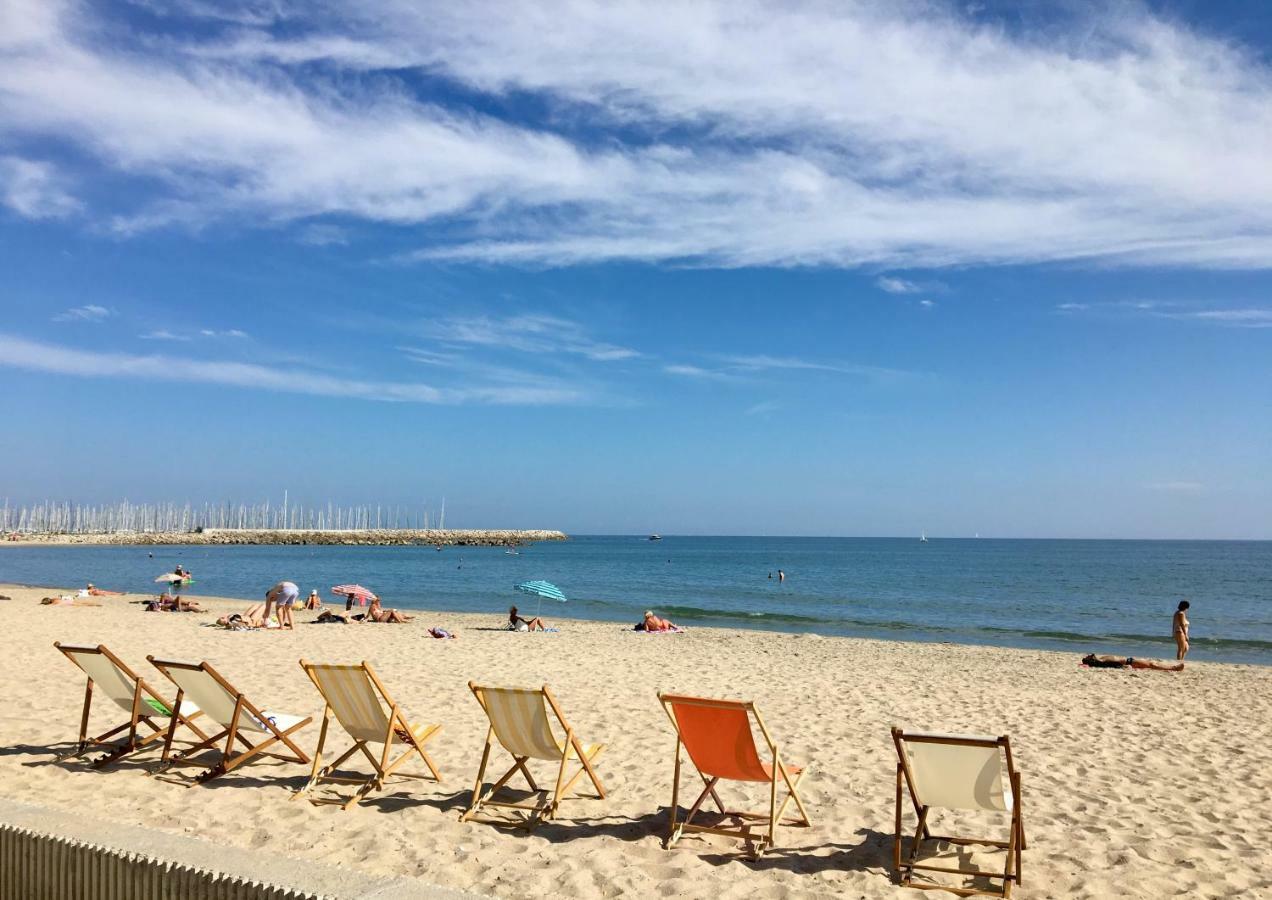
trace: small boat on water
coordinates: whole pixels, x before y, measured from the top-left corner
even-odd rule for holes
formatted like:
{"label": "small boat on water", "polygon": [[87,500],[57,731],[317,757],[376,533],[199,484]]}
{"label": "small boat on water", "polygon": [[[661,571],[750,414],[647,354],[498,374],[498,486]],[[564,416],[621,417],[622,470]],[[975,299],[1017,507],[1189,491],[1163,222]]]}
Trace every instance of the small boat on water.
{"label": "small boat on water", "polygon": [[920,543],[927,543],[928,541],[925,531],[921,531]]}
{"label": "small boat on water", "polygon": [[662,536],[658,534],[652,534],[648,536],[648,541],[658,541],[662,540]]}

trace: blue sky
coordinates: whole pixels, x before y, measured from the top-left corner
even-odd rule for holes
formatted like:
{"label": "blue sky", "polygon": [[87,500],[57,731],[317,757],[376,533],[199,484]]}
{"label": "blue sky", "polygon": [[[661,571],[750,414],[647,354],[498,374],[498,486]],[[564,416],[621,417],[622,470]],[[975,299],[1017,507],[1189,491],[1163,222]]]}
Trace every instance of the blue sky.
{"label": "blue sky", "polygon": [[117,4],[0,0],[0,416],[0,492],[14,500],[257,501],[261,499],[447,505],[449,524],[619,532],[1272,538],[1272,60],[1272,16],[1241,4],[1120,4],[1097,15],[1079,4],[626,4],[215,3],[151,0]]}

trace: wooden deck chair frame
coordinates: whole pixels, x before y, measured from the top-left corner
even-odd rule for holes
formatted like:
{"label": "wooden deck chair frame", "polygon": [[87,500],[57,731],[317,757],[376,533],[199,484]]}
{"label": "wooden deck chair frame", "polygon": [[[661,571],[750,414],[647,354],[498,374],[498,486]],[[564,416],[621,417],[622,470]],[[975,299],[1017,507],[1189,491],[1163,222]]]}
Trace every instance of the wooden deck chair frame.
{"label": "wooden deck chair frame", "polygon": [[[105,646],[70,645],[55,641],[53,645],[69,659],[87,678],[78,739],[74,750],[58,758],[63,760],[79,757],[98,747],[108,748],[105,755],[91,762],[94,768],[99,768],[149,746],[158,740],[163,739],[179,725],[184,725],[202,740],[208,737],[193,720],[202,714],[198,709],[186,715],[179,704],[169,702]],[[75,660],[76,654],[99,655],[109,662],[132,688],[129,720],[95,737],[88,737],[88,727],[94,691],[94,678]],[[156,718],[171,719],[167,727],[155,723]],[[155,704],[168,712],[163,715],[154,709]],[[143,725],[151,730],[149,734],[140,734]],[[125,736],[117,741],[110,740],[121,733]],[[122,697],[117,703],[123,706]]]}
{"label": "wooden deck chair frame", "polygon": [[[753,702],[714,699],[659,692],[658,697],[677,734],[669,830],[663,846],[669,850],[685,833],[705,833],[730,837],[748,842],[756,858],[775,845],[777,828],[781,825],[811,827],[812,823],[797,789],[809,767],[791,765],[786,762]],[[676,705],[740,712],[756,725],[771,755],[766,778],[735,779],[769,784],[769,809],[765,812],[732,811],[727,809],[715,789],[720,780],[735,780],[723,776],[704,773],[694,760],[674,711]],[[705,786],[682,820],[678,820],[682,764],[681,747],[690,753],[690,760]],[[738,828],[697,825],[691,822],[709,796],[723,816],[740,821]],[[790,800],[795,802],[800,816],[782,819]],[[785,785],[787,793],[779,807],[777,800],[779,782]],[[754,831],[754,823],[767,823],[767,832]],[[747,736],[755,752],[754,737],[748,729]]]}
{"label": "wooden deck chair frame", "polygon": [[[151,654],[147,660],[175,684],[178,690],[176,702],[180,707],[186,691],[172,671],[190,671],[204,673],[223,691],[228,701],[233,704],[228,723],[218,720],[209,705],[200,705],[208,719],[222,726],[222,730],[176,755],[171,754],[176,721],[171,723],[165,740],[161,762],[154,775],[207,749],[212,749],[223,742],[217,762],[197,776],[191,786],[206,783],[229,772],[256,756],[261,755],[285,761],[308,764],[311,759],[290,738],[312,720],[312,716],[300,718],[280,729],[266,713],[253,704],[206,661],[197,663],[157,659]],[[281,742],[291,753],[282,753],[268,749]],[[244,730],[253,735],[265,736],[265,740],[255,743],[244,734]],[[234,755],[236,742],[246,748]],[[257,724],[253,729],[249,723]]]}
{"label": "wooden deck chair frame", "polygon": [[[436,764],[424,747],[442,728],[441,724],[413,727],[366,660],[354,665],[313,664],[303,659],[299,663],[325,700],[325,705],[319,741],[315,751],[309,780],[291,799],[303,796],[320,784],[326,782],[359,785],[355,793],[340,805],[345,811],[354,806],[374,790],[382,790],[390,775],[406,778],[441,780],[441,774]],[[318,671],[361,671],[377,695],[379,715],[383,722],[383,731],[373,737],[354,737],[353,745],[328,765],[321,764],[333,715],[344,726],[319,678]],[[334,774],[343,763],[360,751],[375,771],[367,778],[348,777]],[[416,754],[432,774],[426,775],[396,771]],[[394,741],[406,745],[406,750],[396,757],[392,757]],[[369,743],[382,743],[382,750],[378,756],[367,747]],[[388,714],[384,713],[383,706],[388,706]]]}
{"label": "wooden deck chair frame", "polygon": [[[605,749],[603,744],[585,746],[565,718],[555,698],[547,685],[537,689],[503,688],[479,685],[470,681],[468,685],[490,721],[469,808],[460,816],[460,821],[469,821],[485,807],[519,810],[527,815],[522,826],[532,828],[544,819],[551,820],[556,817],[561,801],[569,795],[580,778],[586,774],[595,788],[599,799],[606,798],[606,791],[592,765]],[[540,696],[546,727],[552,728],[546,718],[549,709],[565,735],[564,741],[557,742],[553,734],[553,742],[559,744],[559,755],[528,755],[508,746],[497,732],[495,720],[488,703],[487,692],[512,692]],[[521,773],[536,798],[534,802],[516,802],[495,800],[494,796],[517,772]],[[513,765],[484,792],[482,788],[492,749],[497,743],[513,757]],[[557,762],[557,774],[553,790],[539,787],[526,764],[533,757]],[[567,780],[566,773],[571,757],[579,760],[579,767]]]}
{"label": "wooden deck chair frame", "polygon": [[[983,895],[1010,897],[1013,884],[1021,885],[1022,850],[1027,849],[1023,825],[1020,774],[1015,768],[1008,736],[984,737],[907,732],[894,727],[891,731],[898,756],[896,775],[894,857],[894,870],[901,885],[917,889],[943,890],[960,896]],[[1009,789],[1012,795],[1008,840],[979,839],[931,834],[926,824],[931,807],[923,804],[916,787],[914,774],[903,746],[904,742],[931,743],[955,746],[988,747],[1000,748],[1005,758]],[[1007,851],[1003,872],[936,866],[918,863],[918,856],[923,841],[941,841],[961,845],[982,845],[996,847]],[[915,871],[928,871],[984,877],[1003,881],[1001,889],[993,890],[937,884],[913,883],[912,878]],[[918,821],[909,854],[902,858],[902,829],[903,787],[909,794]]]}

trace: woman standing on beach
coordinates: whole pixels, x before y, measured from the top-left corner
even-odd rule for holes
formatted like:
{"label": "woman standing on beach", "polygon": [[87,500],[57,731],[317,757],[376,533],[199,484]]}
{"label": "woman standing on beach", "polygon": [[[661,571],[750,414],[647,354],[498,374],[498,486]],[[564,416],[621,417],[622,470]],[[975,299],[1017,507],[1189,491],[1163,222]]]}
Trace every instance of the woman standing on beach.
{"label": "woman standing on beach", "polygon": [[1189,636],[1189,621],[1185,612],[1190,608],[1190,602],[1185,600],[1180,602],[1173,618],[1173,636],[1177,646],[1177,660],[1183,661],[1190,647]]}

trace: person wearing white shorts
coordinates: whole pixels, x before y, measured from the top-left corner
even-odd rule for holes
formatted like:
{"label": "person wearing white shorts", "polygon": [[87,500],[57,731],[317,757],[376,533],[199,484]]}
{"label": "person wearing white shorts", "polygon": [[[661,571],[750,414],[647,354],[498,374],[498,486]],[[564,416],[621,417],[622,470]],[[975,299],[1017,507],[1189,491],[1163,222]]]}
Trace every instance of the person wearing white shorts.
{"label": "person wearing white shorts", "polygon": [[292,629],[294,625],[292,617],[292,608],[299,599],[299,589],[295,583],[288,581],[280,581],[267,592],[265,596],[266,603],[263,618],[268,623],[273,606],[277,604],[279,627],[283,628]]}

